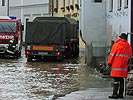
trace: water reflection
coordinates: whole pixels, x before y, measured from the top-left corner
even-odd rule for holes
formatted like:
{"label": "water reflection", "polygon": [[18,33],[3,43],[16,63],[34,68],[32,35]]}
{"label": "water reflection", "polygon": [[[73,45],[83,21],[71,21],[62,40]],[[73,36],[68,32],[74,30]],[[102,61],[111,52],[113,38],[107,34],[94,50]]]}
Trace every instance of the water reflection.
{"label": "water reflection", "polygon": [[[26,73],[27,80],[25,80],[28,85],[29,86],[25,86],[29,89],[27,90],[31,90],[31,92],[35,94],[49,95],[53,94],[51,95],[63,95],[71,91],[77,87],[78,85],[77,79],[76,75],[77,75],[76,71],[76,67],[71,68],[70,66],[70,68],[67,66],[62,66],[62,64],[58,64],[44,63],[39,64],[37,63],[32,63],[28,65],[26,65],[26,66],[28,70]],[[32,70],[29,70],[30,69]]]}
{"label": "water reflection", "polygon": [[[31,69],[32,70],[28,70],[26,74],[28,78],[27,77],[26,83],[29,84],[25,87],[27,87],[27,90],[31,90],[30,92],[35,95],[39,95],[38,94],[42,96],[49,97],[50,95],[54,95],[58,97],[59,96],[64,96],[64,95],[74,91],[85,89],[90,87],[92,88],[101,87],[105,87],[110,85],[110,82],[108,82],[105,80],[104,80],[96,74],[93,73],[95,72],[84,64],[69,64],[71,63],[66,64],[60,63],[61,64],[55,63],[29,63],[27,68]],[[101,82],[103,83],[101,86]]]}

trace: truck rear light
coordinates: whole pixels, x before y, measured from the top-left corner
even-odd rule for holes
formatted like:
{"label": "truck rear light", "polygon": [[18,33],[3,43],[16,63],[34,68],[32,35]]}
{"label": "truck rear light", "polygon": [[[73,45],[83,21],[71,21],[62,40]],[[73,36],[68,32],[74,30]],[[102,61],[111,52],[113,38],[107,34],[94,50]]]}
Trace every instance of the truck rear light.
{"label": "truck rear light", "polygon": [[32,53],[30,51],[26,51],[26,55],[28,55]]}
{"label": "truck rear light", "polygon": [[66,48],[68,48],[67,44],[65,47]]}
{"label": "truck rear light", "polygon": [[59,52],[56,52],[56,55],[59,56],[61,55],[61,52],[57,51]]}
{"label": "truck rear light", "polygon": [[68,47],[68,45],[64,45],[66,46],[62,46],[62,48],[67,49]]}
{"label": "truck rear light", "polygon": [[32,53],[30,51],[26,51],[25,54],[26,54],[26,58],[30,58],[27,56],[30,56],[28,55]]}

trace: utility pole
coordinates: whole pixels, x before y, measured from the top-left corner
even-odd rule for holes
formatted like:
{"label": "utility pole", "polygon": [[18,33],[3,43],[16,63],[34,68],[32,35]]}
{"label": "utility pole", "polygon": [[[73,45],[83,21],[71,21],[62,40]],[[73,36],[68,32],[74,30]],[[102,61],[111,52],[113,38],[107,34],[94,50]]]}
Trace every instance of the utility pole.
{"label": "utility pole", "polygon": [[9,0],[7,0],[7,16],[9,16]]}
{"label": "utility pole", "polygon": [[52,16],[53,16],[53,12],[54,4],[54,0],[52,0],[51,7]]}

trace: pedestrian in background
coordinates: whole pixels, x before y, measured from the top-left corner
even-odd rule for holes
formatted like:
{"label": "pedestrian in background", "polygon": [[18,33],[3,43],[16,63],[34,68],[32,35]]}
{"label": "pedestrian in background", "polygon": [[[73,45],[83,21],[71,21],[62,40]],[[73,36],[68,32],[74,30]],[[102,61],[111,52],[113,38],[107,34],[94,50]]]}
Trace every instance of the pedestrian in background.
{"label": "pedestrian in background", "polygon": [[123,33],[118,37],[121,37],[117,40],[116,40],[112,47],[111,52],[108,59],[108,66],[112,68],[111,69],[110,76],[114,79],[113,86],[113,94],[110,96],[108,97],[114,99],[121,98],[125,98],[123,97],[124,89],[124,78],[126,78],[128,73],[128,62],[130,58],[130,57],[132,54],[132,50],[131,46],[127,41],[127,37],[129,36],[125,33]]}

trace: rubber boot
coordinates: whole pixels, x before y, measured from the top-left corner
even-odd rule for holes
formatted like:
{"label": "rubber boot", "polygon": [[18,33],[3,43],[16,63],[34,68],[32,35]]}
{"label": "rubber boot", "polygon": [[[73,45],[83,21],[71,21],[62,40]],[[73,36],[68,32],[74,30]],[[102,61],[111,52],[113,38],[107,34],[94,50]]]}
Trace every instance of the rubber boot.
{"label": "rubber boot", "polygon": [[118,99],[118,94],[117,94],[119,86],[119,83],[118,82],[114,82],[113,93],[111,96],[108,97],[111,99]]}
{"label": "rubber boot", "polygon": [[120,82],[119,94],[118,97],[121,98],[125,98],[123,97],[124,89],[124,79],[121,79]]}

